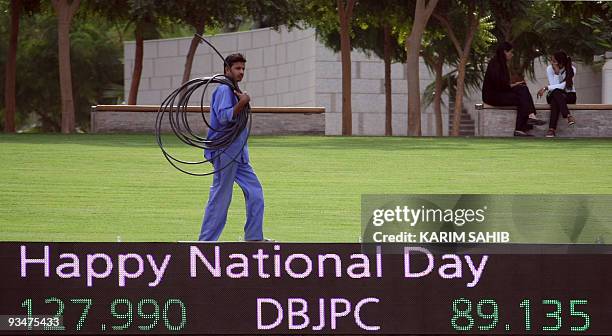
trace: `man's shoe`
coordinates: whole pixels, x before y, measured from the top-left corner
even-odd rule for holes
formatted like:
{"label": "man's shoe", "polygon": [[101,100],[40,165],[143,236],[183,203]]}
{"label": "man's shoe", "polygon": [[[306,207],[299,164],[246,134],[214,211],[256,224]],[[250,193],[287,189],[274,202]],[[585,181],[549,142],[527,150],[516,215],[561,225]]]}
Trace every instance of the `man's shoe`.
{"label": "man's shoe", "polygon": [[536,125],[538,126],[546,124],[547,123],[543,120],[542,120],[535,118],[528,118],[527,124],[530,125]]}
{"label": "man's shoe", "polygon": [[523,131],[517,130],[514,131],[514,136],[519,137],[533,137],[533,135]]}
{"label": "man's shoe", "polygon": [[546,134],[546,137],[551,138],[555,137],[556,136],[556,132],[554,128],[553,130],[552,128],[548,130]]}
{"label": "man's shoe", "polygon": [[571,115],[569,115],[567,119],[568,125],[569,126],[571,126],[575,124],[576,122],[575,118]]}

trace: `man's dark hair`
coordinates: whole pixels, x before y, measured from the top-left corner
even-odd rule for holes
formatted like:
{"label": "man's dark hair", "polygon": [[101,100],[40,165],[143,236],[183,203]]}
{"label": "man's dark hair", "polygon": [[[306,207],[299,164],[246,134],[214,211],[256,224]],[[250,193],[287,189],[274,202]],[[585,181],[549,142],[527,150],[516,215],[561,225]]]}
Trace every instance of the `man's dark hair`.
{"label": "man's dark hair", "polygon": [[225,64],[224,68],[227,67],[231,68],[234,63],[241,62],[246,63],[246,59],[245,58],[242,54],[238,53],[228,55],[225,59]]}

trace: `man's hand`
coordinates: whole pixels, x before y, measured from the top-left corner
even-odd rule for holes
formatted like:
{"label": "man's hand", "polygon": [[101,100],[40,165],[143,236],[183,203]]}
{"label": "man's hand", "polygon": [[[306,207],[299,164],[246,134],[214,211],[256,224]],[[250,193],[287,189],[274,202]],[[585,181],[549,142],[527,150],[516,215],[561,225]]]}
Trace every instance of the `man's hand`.
{"label": "man's hand", "polygon": [[518,82],[513,83],[510,85],[511,87],[512,88],[518,85],[526,85],[525,81],[520,81]]}
{"label": "man's hand", "polygon": [[247,93],[246,91],[241,93],[235,90],[234,92],[238,98],[239,100],[239,102],[244,102],[244,104],[249,103],[250,101],[250,97]]}
{"label": "man's hand", "polygon": [[234,116],[236,116],[242,111],[243,111],[250,101],[250,97],[247,93],[246,91],[241,93],[235,90],[234,91],[235,95],[237,96],[239,100],[237,104],[234,106],[234,110],[233,112]]}

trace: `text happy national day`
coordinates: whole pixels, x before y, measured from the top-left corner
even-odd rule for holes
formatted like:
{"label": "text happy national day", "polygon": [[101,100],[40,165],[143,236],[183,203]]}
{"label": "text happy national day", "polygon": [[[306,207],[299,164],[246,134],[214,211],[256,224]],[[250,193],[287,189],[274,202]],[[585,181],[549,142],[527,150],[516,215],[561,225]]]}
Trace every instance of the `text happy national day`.
{"label": "text happy national day", "polygon": [[[376,248],[376,253],[370,255],[358,253],[343,257],[333,253],[310,255],[299,253],[281,254],[281,245],[274,245],[272,254],[260,249],[255,254],[224,253],[222,246],[207,246],[204,250],[199,246],[191,245],[189,249],[189,268],[185,270],[187,276],[192,278],[207,277],[236,279],[249,277],[262,279],[287,277],[298,279],[313,277],[323,278],[328,277],[354,279],[383,277],[383,260],[380,246]],[[30,250],[26,245],[20,245],[20,274],[23,279],[34,276],[55,277],[63,279],[83,278],[88,287],[95,287],[96,280],[115,277],[119,287],[130,286],[130,279],[146,279],[149,287],[156,287],[162,283],[167,270],[173,259],[171,254],[154,256],[150,254],[128,253],[116,254],[96,253],[81,255],[73,253],[62,253],[56,258],[51,258],[50,247],[46,244],[43,249]],[[475,287],[483,276],[489,255],[472,256],[465,254],[450,254],[436,255],[423,247],[403,247],[403,278],[419,278],[434,276],[449,280],[464,280],[466,287]],[[416,258],[423,262],[415,263]]]}

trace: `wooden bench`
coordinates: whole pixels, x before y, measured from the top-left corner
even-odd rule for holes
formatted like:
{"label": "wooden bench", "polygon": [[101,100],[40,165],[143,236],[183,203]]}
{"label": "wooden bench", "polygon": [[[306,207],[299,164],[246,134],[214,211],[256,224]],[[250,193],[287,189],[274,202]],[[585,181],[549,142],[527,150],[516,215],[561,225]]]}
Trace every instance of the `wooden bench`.
{"label": "wooden bench", "polygon": [[[558,137],[612,137],[612,104],[570,104],[568,107],[571,113],[577,120],[576,124],[569,128],[565,119],[560,116],[556,133]],[[476,104],[477,135],[498,137],[513,136],[516,117],[516,107],[512,106],[493,106],[486,104]],[[547,121],[547,124],[540,126],[535,126],[532,134],[543,137],[548,129],[548,121],[550,117],[550,104],[535,104],[538,118]]]}
{"label": "wooden bench", "polygon": [[[298,134],[324,134],[325,130],[325,107],[252,107],[252,134],[265,135]],[[97,105],[91,107],[90,124],[90,132],[95,133],[155,133],[155,122],[160,105]],[[206,126],[201,117],[201,106],[188,106],[187,110],[189,123],[193,131],[203,135],[206,131]],[[172,132],[165,115],[162,132]],[[210,113],[210,107],[204,106],[204,113]]]}

